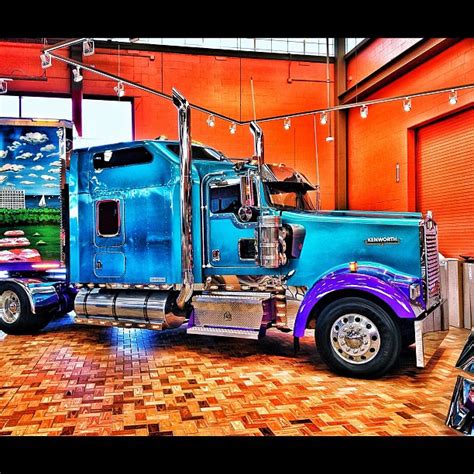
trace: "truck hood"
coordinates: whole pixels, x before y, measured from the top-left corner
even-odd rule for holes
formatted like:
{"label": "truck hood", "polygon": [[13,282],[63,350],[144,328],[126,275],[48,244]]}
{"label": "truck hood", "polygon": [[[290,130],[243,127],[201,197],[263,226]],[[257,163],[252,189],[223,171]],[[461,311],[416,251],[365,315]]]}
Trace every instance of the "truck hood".
{"label": "truck hood", "polygon": [[290,217],[293,213],[294,217],[303,215],[314,216],[340,217],[357,218],[366,218],[389,219],[422,219],[422,213],[416,212],[396,212],[374,211],[344,210],[335,211],[337,210],[322,211],[292,210],[290,211],[283,211],[283,215]]}

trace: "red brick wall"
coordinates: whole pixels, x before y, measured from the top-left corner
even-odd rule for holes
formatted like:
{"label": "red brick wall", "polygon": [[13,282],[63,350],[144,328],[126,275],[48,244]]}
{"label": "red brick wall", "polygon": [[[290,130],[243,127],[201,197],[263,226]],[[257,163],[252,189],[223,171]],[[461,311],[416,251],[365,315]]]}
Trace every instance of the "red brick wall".
{"label": "red brick wall", "polygon": [[[326,79],[326,64],[295,61],[291,63],[291,77],[306,80],[289,82],[289,60],[254,59],[128,50],[121,50],[120,63],[120,75],[152,88],[161,90],[169,94],[172,87],[176,87],[192,102],[225,114],[244,119],[252,118],[250,79],[253,76],[257,117],[277,115],[326,106],[325,83],[310,81]],[[268,162],[282,162],[296,167],[311,179],[315,179],[315,151],[312,117],[293,119],[290,131],[284,131],[282,121],[261,124],[265,134],[266,158]],[[126,86],[126,96],[134,96],[135,135],[137,139],[152,138],[162,134],[172,138],[177,137],[177,122],[175,108],[170,102],[133,88]],[[192,111],[192,129],[193,139],[204,142],[221,150],[230,156],[249,156],[253,150],[253,141],[248,127],[238,127],[236,135],[229,134],[228,124],[217,119],[215,128],[209,128],[206,123],[207,116],[196,111]],[[39,59],[41,45],[0,43],[0,76],[43,75]],[[46,81],[14,81],[9,84],[9,91],[70,94],[68,66],[53,60],[53,66],[46,70]],[[334,144],[329,144],[324,140],[326,130],[318,125],[322,198],[323,207],[329,209],[334,207]],[[115,96],[113,82],[92,73],[84,72],[84,95]],[[117,50],[98,50],[95,55],[85,58],[85,62],[118,75],[118,61]]]}
{"label": "red brick wall", "polygon": [[[348,176],[349,208],[354,209],[399,210],[414,210],[415,199],[413,134],[410,129],[423,123],[459,109],[474,101],[474,90],[458,91],[458,103],[454,106],[448,103],[448,94],[442,94],[413,99],[411,112],[404,112],[401,102],[386,103],[369,107],[368,119],[361,119],[358,109],[351,109],[348,124]],[[474,39],[465,39],[373,94],[371,99],[401,95],[463,84],[472,83],[474,75]],[[400,183],[395,183],[395,165],[400,162]]]}
{"label": "red brick wall", "polygon": [[354,56],[350,58],[347,64],[347,88],[351,87],[378,69],[385,64],[399,55],[419,41],[421,38],[376,38],[367,47],[355,52]]}

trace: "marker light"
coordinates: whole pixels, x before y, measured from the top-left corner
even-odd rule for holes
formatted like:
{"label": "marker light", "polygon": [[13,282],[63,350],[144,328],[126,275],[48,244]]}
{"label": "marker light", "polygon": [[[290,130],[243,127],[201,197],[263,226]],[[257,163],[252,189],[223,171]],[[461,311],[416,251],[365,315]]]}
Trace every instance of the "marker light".
{"label": "marker light", "polygon": [[349,267],[350,271],[353,272],[357,272],[358,270],[358,264],[355,260],[354,262],[350,262]]}

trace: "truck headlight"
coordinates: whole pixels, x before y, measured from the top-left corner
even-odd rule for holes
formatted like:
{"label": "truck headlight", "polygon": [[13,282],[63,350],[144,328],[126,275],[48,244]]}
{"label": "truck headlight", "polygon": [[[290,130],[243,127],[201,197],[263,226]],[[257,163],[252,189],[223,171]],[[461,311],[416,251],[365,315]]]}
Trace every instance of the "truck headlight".
{"label": "truck headlight", "polygon": [[412,283],[409,288],[410,294],[410,299],[413,301],[417,300],[420,297],[421,293],[421,287],[419,283]]}

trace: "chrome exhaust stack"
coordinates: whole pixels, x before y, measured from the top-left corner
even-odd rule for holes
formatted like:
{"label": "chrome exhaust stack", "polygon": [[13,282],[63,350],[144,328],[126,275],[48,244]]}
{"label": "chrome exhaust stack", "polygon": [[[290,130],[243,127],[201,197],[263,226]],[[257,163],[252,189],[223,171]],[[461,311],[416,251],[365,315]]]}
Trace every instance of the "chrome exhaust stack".
{"label": "chrome exhaust stack", "polygon": [[180,166],[180,205],[181,227],[181,256],[182,278],[182,286],[179,294],[176,300],[176,304],[179,309],[183,310],[193,293],[194,278],[193,273],[192,221],[192,181],[191,162],[192,158],[191,137],[191,119],[189,103],[177,90],[173,88],[173,103],[177,107],[178,111],[179,148]]}
{"label": "chrome exhaust stack", "polygon": [[254,156],[258,161],[258,171],[261,176],[261,169],[264,162],[264,137],[263,132],[260,126],[254,120],[250,124],[250,130],[254,137]]}

